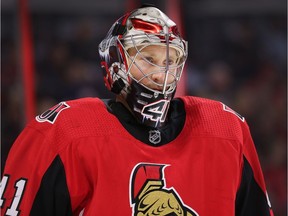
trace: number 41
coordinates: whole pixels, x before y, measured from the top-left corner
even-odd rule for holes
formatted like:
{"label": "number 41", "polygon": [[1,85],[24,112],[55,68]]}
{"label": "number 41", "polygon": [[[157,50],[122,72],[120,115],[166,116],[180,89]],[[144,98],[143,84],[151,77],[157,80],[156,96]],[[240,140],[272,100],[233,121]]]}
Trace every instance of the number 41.
{"label": "number 41", "polygon": [[[25,188],[27,181],[27,179],[21,178],[15,182],[14,188],[16,189],[13,199],[9,208],[7,208],[5,215],[10,216],[16,216],[18,215],[20,211],[18,208],[22,198]],[[5,200],[5,198],[3,198],[6,188],[8,184],[9,179],[9,175],[4,175],[1,181],[0,188],[0,207],[2,208],[4,204]]]}

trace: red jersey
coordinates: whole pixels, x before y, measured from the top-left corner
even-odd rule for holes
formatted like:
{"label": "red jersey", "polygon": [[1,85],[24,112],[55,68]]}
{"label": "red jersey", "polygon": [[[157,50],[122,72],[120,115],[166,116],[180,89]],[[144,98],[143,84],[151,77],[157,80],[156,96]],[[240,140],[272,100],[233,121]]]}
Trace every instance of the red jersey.
{"label": "red jersey", "polygon": [[[11,149],[6,163],[1,183],[1,215],[93,215],[189,215],[214,216],[215,214],[223,216],[240,215],[247,216],[272,215],[263,177],[255,148],[247,125],[244,118],[220,102],[193,97],[181,97],[183,115],[175,117],[175,124],[183,118],[183,126],[175,128],[171,132],[178,130],[177,136],[167,142],[162,143],[165,135],[161,130],[150,128],[147,133],[148,144],[139,139],[144,130],[139,129],[139,136],[131,134],[123,122],[123,118],[114,114],[101,99],[89,98],[63,102],[36,117],[34,121],[30,122],[17,139]],[[136,126],[131,125],[130,131],[137,130]],[[171,103],[173,112],[178,112]]]}

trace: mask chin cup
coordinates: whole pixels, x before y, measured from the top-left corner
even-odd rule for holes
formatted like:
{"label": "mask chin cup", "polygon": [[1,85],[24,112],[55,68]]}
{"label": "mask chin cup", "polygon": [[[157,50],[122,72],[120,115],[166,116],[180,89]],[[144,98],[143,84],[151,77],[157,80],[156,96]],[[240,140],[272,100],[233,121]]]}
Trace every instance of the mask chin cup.
{"label": "mask chin cup", "polygon": [[170,103],[174,96],[174,92],[168,94],[156,93],[146,88],[140,84],[134,81],[133,80],[130,86],[130,90],[126,97],[127,102],[129,107],[139,123],[155,128],[163,126],[167,121],[166,119]]}

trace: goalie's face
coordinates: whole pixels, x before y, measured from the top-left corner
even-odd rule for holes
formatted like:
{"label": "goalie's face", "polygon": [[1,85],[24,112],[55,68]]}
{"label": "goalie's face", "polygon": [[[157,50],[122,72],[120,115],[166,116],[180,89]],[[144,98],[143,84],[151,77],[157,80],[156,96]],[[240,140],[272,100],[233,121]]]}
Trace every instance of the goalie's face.
{"label": "goalie's face", "polygon": [[180,77],[182,69],[181,55],[178,50],[172,47],[167,48],[166,46],[156,45],[150,45],[133,48],[128,49],[128,58],[129,76],[137,82],[141,84],[147,88],[155,92],[161,93],[165,93],[169,92],[174,91],[178,80]]}

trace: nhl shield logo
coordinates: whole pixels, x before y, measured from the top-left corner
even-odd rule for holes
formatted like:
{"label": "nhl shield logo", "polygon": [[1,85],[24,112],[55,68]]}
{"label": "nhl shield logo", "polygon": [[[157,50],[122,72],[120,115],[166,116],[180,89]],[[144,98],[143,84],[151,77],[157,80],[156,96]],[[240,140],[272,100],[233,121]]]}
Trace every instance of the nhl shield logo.
{"label": "nhl shield logo", "polygon": [[154,144],[158,144],[161,140],[161,135],[160,131],[156,130],[150,130],[149,133],[149,141]]}

